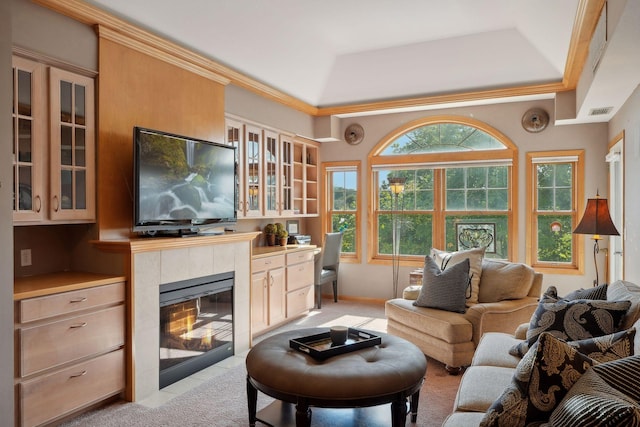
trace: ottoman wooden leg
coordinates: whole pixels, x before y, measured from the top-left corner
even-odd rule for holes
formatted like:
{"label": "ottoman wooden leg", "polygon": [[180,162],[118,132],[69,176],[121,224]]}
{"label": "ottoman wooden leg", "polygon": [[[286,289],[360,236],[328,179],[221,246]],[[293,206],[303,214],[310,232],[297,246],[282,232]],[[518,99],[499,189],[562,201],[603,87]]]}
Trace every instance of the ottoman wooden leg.
{"label": "ottoman wooden leg", "polygon": [[392,401],[391,405],[392,419],[392,427],[404,427],[406,424],[406,416],[407,412],[406,403],[406,398],[401,399]]}
{"label": "ottoman wooden leg", "polygon": [[411,396],[410,405],[411,422],[416,424],[417,418],[418,407],[419,401],[419,394],[420,394],[419,390],[416,392]]}
{"label": "ottoman wooden leg", "polygon": [[309,406],[306,402],[301,402],[299,401],[296,405],[296,427],[310,427],[311,421],[312,412]]}
{"label": "ottoman wooden leg", "polygon": [[248,409],[249,423],[250,427],[255,427],[257,420],[257,390],[252,384],[248,375],[247,377],[247,389]]}

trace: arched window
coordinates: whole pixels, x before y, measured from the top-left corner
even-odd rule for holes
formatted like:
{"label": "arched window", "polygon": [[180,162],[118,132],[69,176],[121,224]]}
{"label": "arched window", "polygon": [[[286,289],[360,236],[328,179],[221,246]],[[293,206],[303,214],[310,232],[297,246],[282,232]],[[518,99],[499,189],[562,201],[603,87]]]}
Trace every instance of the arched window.
{"label": "arched window", "polygon": [[[372,202],[370,206],[371,228],[370,232],[369,259],[386,263],[396,251],[402,260],[421,262],[432,247],[448,251],[456,251],[485,245],[487,258],[514,259],[517,248],[517,237],[514,232],[514,210],[517,148],[505,135],[484,123],[470,118],[454,116],[436,116],[412,122],[396,130],[382,139],[369,155]],[[394,232],[399,246],[394,252]],[[401,190],[394,184],[398,181],[403,184]]]}

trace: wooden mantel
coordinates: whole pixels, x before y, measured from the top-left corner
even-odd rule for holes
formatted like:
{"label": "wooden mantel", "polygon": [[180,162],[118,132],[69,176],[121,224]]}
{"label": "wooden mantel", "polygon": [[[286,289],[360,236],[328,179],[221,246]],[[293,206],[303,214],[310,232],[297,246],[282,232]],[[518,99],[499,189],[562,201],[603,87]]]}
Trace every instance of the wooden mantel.
{"label": "wooden mantel", "polygon": [[258,231],[253,232],[231,232],[219,235],[184,237],[146,237],[126,239],[102,240],[97,240],[90,242],[100,250],[108,252],[131,253],[130,254],[162,250],[186,248],[190,247],[203,246],[250,241],[257,237],[261,233]]}

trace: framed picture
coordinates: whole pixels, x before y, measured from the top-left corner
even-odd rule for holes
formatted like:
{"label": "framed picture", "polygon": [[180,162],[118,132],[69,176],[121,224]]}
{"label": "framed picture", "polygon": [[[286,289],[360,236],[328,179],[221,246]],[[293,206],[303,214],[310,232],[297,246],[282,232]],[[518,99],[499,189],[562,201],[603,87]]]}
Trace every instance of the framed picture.
{"label": "framed picture", "polygon": [[299,221],[297,220],[287,220],[286,223],[286,229],[289,234],[290,235],[294,235],[299,233]]}
{"label": "framed picture", "polygon": [[495,235],[496,223],[458,223],[456,226],[456,234],[457,250],[463,250],[481,247],[485,247],[487,253],[496,253],[495,244]]}

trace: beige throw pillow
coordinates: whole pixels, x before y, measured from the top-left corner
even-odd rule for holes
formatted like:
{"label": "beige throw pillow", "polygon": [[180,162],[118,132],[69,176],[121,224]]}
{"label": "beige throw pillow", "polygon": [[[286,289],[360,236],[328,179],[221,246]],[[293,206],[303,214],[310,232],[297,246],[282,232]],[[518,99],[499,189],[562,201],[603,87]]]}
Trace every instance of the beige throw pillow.
{"label": "beige throw pillow", "polygon": [[524,264],[497,260],[484,259],[482,263],[482,285],[479,290],[478,302],[483,303],[487,303],[524,298],[528,295],[533,283],[535,272],[532,268]]}
{"label": "beige throw pillow", "polygon": [[471,280],[471,295],[466,302],[467,306],[478,303],[479,287],[482,271],[482,263],[485,252],[485,248],[477,248],[454,252],[448,252],[432,248],[431,251],[431,255],[441,270],[445,270],[448,266],[452,266],[459,263],[465,259],[469,259],[470,267],[469,273]]}

